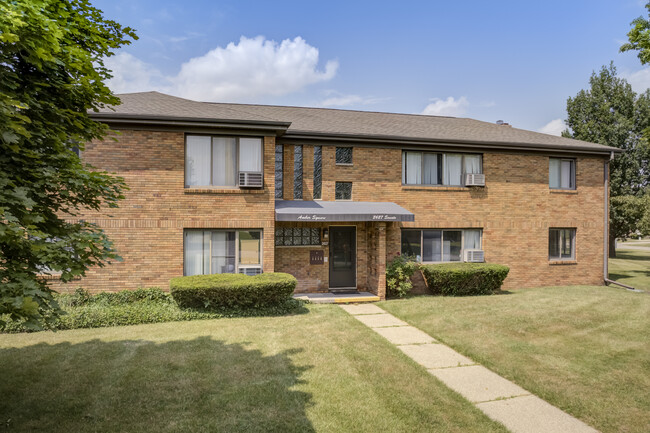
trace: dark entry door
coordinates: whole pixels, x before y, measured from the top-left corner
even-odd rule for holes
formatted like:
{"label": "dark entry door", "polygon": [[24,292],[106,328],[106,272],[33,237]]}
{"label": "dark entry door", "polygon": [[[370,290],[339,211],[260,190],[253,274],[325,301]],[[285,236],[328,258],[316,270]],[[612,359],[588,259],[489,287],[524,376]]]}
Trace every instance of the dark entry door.
{"label": "dark entry door", "polygon": [[329,250],[330,270],[330,288],[356,288],[356,227],[330,227],[330,246]]}

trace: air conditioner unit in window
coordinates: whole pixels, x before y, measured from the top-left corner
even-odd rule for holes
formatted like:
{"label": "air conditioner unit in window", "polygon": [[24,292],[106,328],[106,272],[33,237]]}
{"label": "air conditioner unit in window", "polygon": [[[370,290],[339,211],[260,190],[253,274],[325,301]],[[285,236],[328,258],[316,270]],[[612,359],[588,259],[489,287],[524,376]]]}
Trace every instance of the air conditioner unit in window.
{"label": "air conditioner unit in window", "polygon": [[485,176],[484,174],[472,173],[467,173],[465,176],[465,186],[485,186]]}
{"label": "air conditioner unit in window", "polygon": [[484,262],[484,252],[483,250],[475,249],[468,249],[464,250],[464,261],[467,262],[471,262],[480,263]]}
{"label": "air conditioner unit in window", "polygon": [[258,267],[241,267],[240,266],[239,271],[240,274],[244,274],[249,276],[253,276],[258,275],[262,273],[262,269]]}
{"label": "air conditioner unit in window", "polygon": [[263,187],[263,176],[261,172],[239,172],[239,187],[252,187],[256,188],[259,187]]}

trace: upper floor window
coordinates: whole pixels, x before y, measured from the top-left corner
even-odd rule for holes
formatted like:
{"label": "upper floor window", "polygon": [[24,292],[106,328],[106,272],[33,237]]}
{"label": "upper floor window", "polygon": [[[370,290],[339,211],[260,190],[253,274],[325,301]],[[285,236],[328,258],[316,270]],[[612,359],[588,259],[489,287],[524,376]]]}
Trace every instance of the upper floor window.
{"label": "upper floor window", "polygon": [[303,145],[294,145],[294,186],[293,191],[295,200],[302,200],[303,196]]}
{"label": "upper floor window", "polygon": [[575,174],[575,159],[553,158],[549,158],[549,187],[552,189],[576,189]]}
{"label": "upper floor window", "polygon": [[335,200],[352,200],[352,182],[335,182]]}
{"label": "upper floor window", "polygon": [[322,146],[314,146],[314,164],[313,187],[313,199],[317,200],[322,198]]}
{"label": "upper floor window", "polygon": [[283,156],[284,152],[284,146],[280,144],[276,144],[275,149],[275,198],[279,199],[283,199],[283,166],[284,160]]}
{"label": "upper floor window", "polygon": [[459,154],[405,151],[403,154],[403,164],[402,183],[406,185],[445,185],[460,186],[464,185],[464,174],[477,174],[482,173],[482,155],[478,154]]}
{"label": "upper floor window", "polygon": [[551,228],[549,231],[549,260],[571,260],[575,258],[575,234],[576,230],[573,228]]}
{"label": "upper floor window", "polygon": [[240,173],[255,173],[261,180],[262,168],[262,138],[248,138],[188,135],[186,139],[185,166],[185,186],[211,186],[234,187],[239,186]]}
{"label": "upper floor window", "polygon": [[353,162],[352,156],[353,152],[353,147],[336,147],[335,154],[335,161],[337,165],[346,164],[352,164]]}

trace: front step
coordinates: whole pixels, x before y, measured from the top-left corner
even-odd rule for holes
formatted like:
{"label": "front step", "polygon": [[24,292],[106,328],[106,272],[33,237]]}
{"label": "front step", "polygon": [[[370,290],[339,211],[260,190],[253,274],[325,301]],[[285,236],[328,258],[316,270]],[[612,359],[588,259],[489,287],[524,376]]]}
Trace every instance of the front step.
{"label": "front step", "polygon": [[376,302],[381,299],[377,296],[368,292],[356,292],[352,293],[308,293],[296,294],[293,296],[295,299],[306,300],[312,303],[345,304],[350,303],[359,303]]}

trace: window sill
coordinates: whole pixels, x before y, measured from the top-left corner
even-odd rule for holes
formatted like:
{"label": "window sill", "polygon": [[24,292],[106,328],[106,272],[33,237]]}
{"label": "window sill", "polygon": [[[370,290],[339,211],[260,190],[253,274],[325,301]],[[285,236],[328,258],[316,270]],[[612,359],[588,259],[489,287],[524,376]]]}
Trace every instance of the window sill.
{"label": "window sill", "polygon": [[353,166],[353,163],[335,163],[336,166],[351,167]]}
{"label": "window sill", "polygon": [[324,246],[319,244],[320,245],[275,245],[275,248],[313,248],[324,248]]}
{"label": "window sill", "polygon": [[550,193],[553,194],[570,194],[568,195],[574,194],[578,194],[578,191],[574,189],[549,189]]}
{"label": "window sill", "polygon": [[471,189],[470,187],[460,186],[447,186],[441,185],[443,186],[427,185],[402,185],[402,190],[410,190],[433,191],[470,191]]}
{"label": "window sill", "polygon": [[577,260],[550,260],[549,263],[550,266],[565,265],[576,265],[578,264]]}
{"label": "window sill", "polygon": [[266,192],[263,188],[254,189],[234,188],[184,188],[184,194],[262,194]]}

